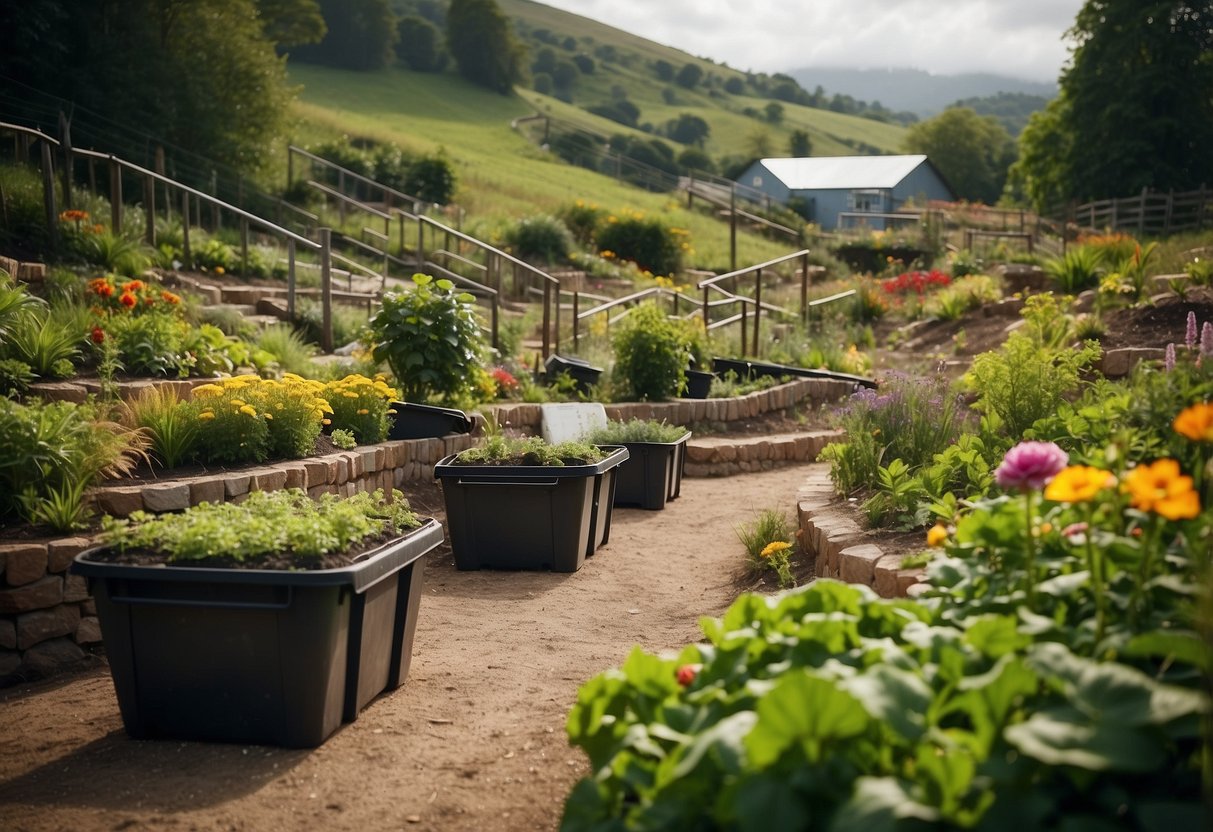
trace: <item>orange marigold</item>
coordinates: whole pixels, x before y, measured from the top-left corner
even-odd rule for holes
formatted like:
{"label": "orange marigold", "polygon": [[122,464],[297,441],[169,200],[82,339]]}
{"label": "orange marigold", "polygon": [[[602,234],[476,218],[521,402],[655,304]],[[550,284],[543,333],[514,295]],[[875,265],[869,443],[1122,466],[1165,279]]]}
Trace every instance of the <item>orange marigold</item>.
{"label": "orange marigold", "polygon": [[1099,492],[1114,485],[1116,481],[1114,475],[1105,470],[1090,466],[1075,465],[1067,467],[1057,474],[1044,489],[1044,499],[1060,502],[1076,503],[1090,501]]}
{"label": "orange marigold", "polygon": [[1200,512],[1199,497],[1193,489],[1192,477],[1181,474],[1178,462],[1173,459],[1161,459],[1149,465],[1139,465],[1127,474],[1124,481],[1124,489],[1130,494],[1130,502],[1135,508],[1156,513],[1170,520],[1195,518]]}
{"label": "orange marigold", "polygon": [[1192,405],[1186,408],[1177,415],[1173,422],[1173,429],[1178,433],[1193,441],[1204,442],[1213,442],[1213,403],[1205,402]]}
{"label": "orange marigold", "polygon": [[137,304],[137,300],[135,296],[128,292],[124,292],[119,298],[120,303],[128,308],[132,308]]}

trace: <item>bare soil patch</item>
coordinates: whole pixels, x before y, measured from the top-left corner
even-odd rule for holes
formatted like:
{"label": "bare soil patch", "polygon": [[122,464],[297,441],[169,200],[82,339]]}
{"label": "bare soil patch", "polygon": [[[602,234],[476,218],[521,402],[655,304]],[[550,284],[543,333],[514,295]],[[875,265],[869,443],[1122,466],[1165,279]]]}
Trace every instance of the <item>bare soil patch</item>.
{"label": "bare soil patch", "polygon": [[[576,779],[589,772],[583,753],[568,747],[563,727],[581,682],[622,662],[635,644],[650,650],[675,650],[699,638],[698,617],[719,614],[735,599],[746,559],[733,529],[767,507],[791,510],[807,472],[801,466],[728,478],[683,480],[681,496],[659,512],[616,508],[609,540],[578,573],[457,571],[448,545],[430,555],[410,677],[399,690],[383,695],[318,749],[308,751],[237,745],[131,740],[124,733],[108,671],[102,667],[69,677],[0,691],[0,825],[11,830],[217,829],[456,830],[556,830],[565,796]],[[427,484],[408,490],[420,513],[441,516],[441,491]]]}

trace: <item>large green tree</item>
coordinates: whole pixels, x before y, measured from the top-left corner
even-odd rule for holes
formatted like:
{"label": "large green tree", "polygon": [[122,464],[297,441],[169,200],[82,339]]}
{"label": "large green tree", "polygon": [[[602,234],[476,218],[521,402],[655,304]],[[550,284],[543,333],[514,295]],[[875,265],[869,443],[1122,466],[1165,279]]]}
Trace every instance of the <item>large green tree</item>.
{"label": "large green tree", "polygon": [[459,73],[468,80],[504,95],[510,94],[514,85],[523,80],[523,64],[524,50],[512,36],[509,22],[494,0],[452,0],[447,13],[446,32],[448,49],[456,61]]}
{"label": "large green tree", "polygon": [[[149,143],[164,143],[255,174],[262,167],[283,127],[290,98],[283,58],[278,57],[259,3],[254,0],[128,0],[100,3],[93,0],[30,0],[0,5],[0,30],[6,34],[0,56],[0,82],[14,92],[13,115],[55,133],[55,114],[60,107],[73,118],[72,137],[77,145],[106,150],[143,163]],[[190,181],[191,170],[178,166],[177,174]]]}
{"label": "large green tree", "polygon": [[1144,188],[1186,190],[1213,183],[1213,13],[1213,0],[1087,0],[1069,33],[1074,43],[1071,61],[1060,77],[1060,101],[1032,118],[1021,139],[1022,159],[1016,170],[1017,183],[1041,209],[1046,198],[1080,200],[1133,195]]}
{"label": "large green tree", "polygon": [[394,47],[397,37],[396,20],[387,0],[319,0],[319,5],[328,31],[319,43],[298,48],[291,54],[294,60],[362,71],[377,70],[390,66],[395,59]]}
{"label": "large green tree", "polygon": [[970,108],[949,108],[939,115],[909,127],[903,145],[908,152],[925,154],[951,184],[958,196],[964,199],[992,204],[1001,196],[1009,168],[1015,159],[1015,144],[1007,132],[995,118],[979,116]]}

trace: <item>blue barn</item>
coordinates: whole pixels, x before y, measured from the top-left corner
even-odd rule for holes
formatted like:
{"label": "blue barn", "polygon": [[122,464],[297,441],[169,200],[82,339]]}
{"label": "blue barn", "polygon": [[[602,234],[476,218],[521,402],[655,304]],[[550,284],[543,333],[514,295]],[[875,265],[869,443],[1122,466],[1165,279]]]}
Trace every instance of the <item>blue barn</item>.
{"label": "blue barn", "polygon": [[899,212],[909,200],[923,208],[929,200],[956,201],[956,196],[949,184],[925,155],[899,155],[895,156],[872,156],[769,158],[756,161],[736,180],[740,186],[763,192],[782,204],[798,199],[808,219],[827,231],[862,224],[875,229],[885,229],[885,218],[844,217],[840,222],[840,214],[889,214]]}

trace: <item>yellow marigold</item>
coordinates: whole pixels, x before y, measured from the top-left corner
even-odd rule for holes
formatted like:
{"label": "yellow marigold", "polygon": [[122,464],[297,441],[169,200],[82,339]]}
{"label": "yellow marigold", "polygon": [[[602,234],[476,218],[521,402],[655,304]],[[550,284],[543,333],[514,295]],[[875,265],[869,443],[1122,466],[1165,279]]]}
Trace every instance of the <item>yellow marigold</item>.
{"label": "yellow marigold", "polygon": [[209,410],[204,410],[198,414],[198,418],[202,420],[211,420],[215,418],[215,413]]}
{"label": "yellow marigold", "polygon": [[935,547],[941,546],[946,540],[948,536],[947,528],[941,523],[936,523],[927,533],[926,538],[928,546]]}
{"label": "yellow marigold", "polygon": [[252,416],[257,416],[257,410],[251,405],[246,404],[239,408],[240,412]]}
{"label": "yellow marigold", "polygon": [[1124,489],[1129,493],[1131,505],[1144,511],[1151,511],[1171,520],[1194,518],[1200,511],[1199,497],[1193,489],[1192,477],[1181,474],[1178,462],[1173,459],[1161,459],[1150,465],[1139,465],[1127,474],[1124,481]]}
{"label": "yellow marigold", "polygon": [[1173,427],[1176,432],[1194,441],[1203,442],[1213,442],[1213,403],[1206,402],[1195,404],[1181,411],[1175,418],[1173,422]]}
{"label": "yellow marigold", "polygon": [[369,410],[365,408],[362,408],[357,410],[357,415],[365,415],[369,414]]}
{"label": "yellow marigold", "polygon": [[268,420],[272,420],[273,418],[273,414],[267,411],[262,414],[264,418]]}
{"label": "yellow marigold", "polygon": [[223,388],[216,384],[208,383],[193,388],[193,393],[194,397],[204,397],[221,394],[224,392]]}
{"label": "yellow marigold", "polygon": [[247,404],[245,401],[239,398],[234,398],[230,400],[232,405],[238,408],[246,406]]}
{"label": "yellow marigold", "polygon": [[760,557],[764,558],[768,558],[791,548],[791,544],[783,541],[775,541],[766,545],[760,553]]}
{"label": "yellow marigold", "polygon": [[358,398],[358,394],[348,391],[342,393],[343,397],[350,398]]}
{"label": "yellow marigold", "polygon": [[1102,490],[1114,486],[1116,482],[1115,476],[1105,470],[1090,466],[1074,465],[1064,469],[1051,480],[1044,491],[1045,499],[1060,502],[1076,503],[1090,501]]}

